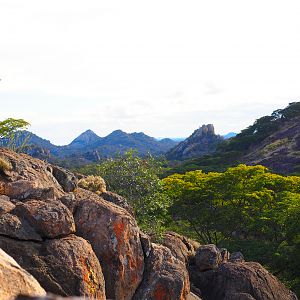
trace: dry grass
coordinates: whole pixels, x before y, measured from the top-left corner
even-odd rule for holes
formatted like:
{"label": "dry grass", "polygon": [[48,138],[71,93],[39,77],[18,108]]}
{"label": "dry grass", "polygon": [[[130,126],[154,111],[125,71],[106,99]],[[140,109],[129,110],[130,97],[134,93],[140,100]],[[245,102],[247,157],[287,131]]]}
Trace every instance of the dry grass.
{"label": "dry grass", "polygon": [[0,170],[3,171],[10,171],[12,170],[12,166],[10,162],[6,159],[2,157],[0,157]]}
{"label": "dry grass", "polygon": [[98,176],[88,176],[88,177],[80,179],[78,183],[78,186],[87,190],[94,192],[99,195],[106,191],[106,186],[105,182],[102,177]]}

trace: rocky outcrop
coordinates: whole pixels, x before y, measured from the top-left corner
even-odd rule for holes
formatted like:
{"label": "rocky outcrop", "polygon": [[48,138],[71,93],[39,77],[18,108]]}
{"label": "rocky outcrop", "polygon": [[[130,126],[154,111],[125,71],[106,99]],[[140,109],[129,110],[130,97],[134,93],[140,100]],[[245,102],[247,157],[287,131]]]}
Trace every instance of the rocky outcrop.
{"label": "rocky outcrop", "polygon": [[102,199],[95,194],[78,188],[75,192],[75,197],[78,201],[78,205],[74,216],[77,229],[77,234],[85,238],[92,244],[93,248],[103,267],[106,285],[107,296],[110,298],[123,300],[131,299],[142,279],[144,268],[144,256],[139,234],[139,229],[133,217],[125,210]]}
{"label": "rocky outcrop", "polygon": [[185,264],[188,264],[189,261],[194,258],[195,254],[197,250],[200,246],[201,245],[197,242],[187,238],[174,232],[166,232],[163,237],[162,244],[170,249],[173,256],[175,257]]}
{"label": "rocky outcrop", "polygon": [[58,182],[62,187],[65,192],[72,192],[77,186],[77,184],[78,180],[74,174],[67,170],[57,166],[52,165],[52,173]]}
{"label": "rocky outcrop", "polygon": [[198,129],[193,132],[193,134],[170,150],[166,153],[166,157],[171,160],[181,160],[188,159],[196,157],[201,157],[201,156],[213,153],[216,149],[218,144],[222,142],[223,138],[220,136],[215,134],[214,127],[211,123],[207,125],[203,125]]}
{"label": "rocky outcrop", "polygon": [[40,285],[35,278],[19,266],[15,260],[0,249],[0,300],[11,300],[15,298],[19,294],[29,295],[34,296],[42,296],[46,294],[44,290]]}
{"label": "rocky outcrop", "polygon": [[152,244],[151,251],[149,256],[146,261],[146,266],[142,284],[137,291],[133,299],[134,300],[146,300],[150,299],[157,300],[179,300],[186,299],[190,290],[188,273],[184,264],[173,256],[169,248],[156,244]]}
{"label": "rocky outcrop", "polygon": [[[12,166],[11,170],[0,173],[0,210],[0,247],[10,255],[27,271],[38,279],[42,287],[49,293],[64,296],[84,296],[88,298],[101,300],[108,299],[128,300],[133,299],[139,299],[137,295],[146,292],[148,299],[169,299],[167,295],[171,295],[171,299],[185,300],[190,292],[188,274],[185,265],[173,256],[170,250],[162,246],[152,245],[149,238],[140,231],[133,216],[133,211],[124,198],[109,192],[102,192],[102,197],[95,193],[75,186],[68,186],[73,177],[72,173],[59,169],[60,175],[54,174],[54,167],[38,160],[0,148],[0,153]],[[57,296],[46,296],[51,299]]]}
{"label": "rocky outcrop", "polygon": [[191,281],[201,290],[203,299],[212,300],[238,299],[275,300],[294,300],[298,298],[291,292],[272,275],[259,264],[254,262],[234,263],[222,263],[218,268],[204,272],[191,272]]}
{"label": "rocky outcrop", "polygon": [[208,244],[210,245],[206,245],[200,246],[196,253],[195,258],[195,264],[197,268],[200,272],[202,271],[211,270],[217,268],[220,263],[221,263],[222,259],[221,253],[219,249],[214,245],[212,244]]}

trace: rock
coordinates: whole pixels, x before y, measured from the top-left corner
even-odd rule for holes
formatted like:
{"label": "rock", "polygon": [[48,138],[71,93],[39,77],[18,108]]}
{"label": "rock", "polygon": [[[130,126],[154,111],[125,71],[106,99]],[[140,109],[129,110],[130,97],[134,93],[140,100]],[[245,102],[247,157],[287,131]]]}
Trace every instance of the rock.
{"label": "rock", "polygon": [[62,187],[65,192],[72,192],[77,186],[77,184],[78,180],[74,174],[67,170],[57,166],[53,165],[52,166],[52,173],[55,178]]}
{"label": "rock", "polygon": [[30,295],[41,296],[45,295],[46,293],[34,277],[20,267],[14,259],[8,255],[0,248],[0,300],[12,300],[16,296],[21,293],[26,295]]}
{"label": "rock", "polygon": [[[227,262],[220,265],[217,269],[204,272],[199,272],[196,268],[190,272],[192,283],[201,290],[203,298],[207,300],[228,300],[238,299],[273,300],[295,300],[298,298],[290,291],[271,274],[259,264],[254,262],[234,263]],[[237,298],[239,296],[242,298]]]}
{"label": "rock", "polygon": [[140,238],[144,254],[145,257],[149,257],[149,256],[151,252],[151,246],[152,248],[150,237],[146,234],[142,232],[140,232]]}
{"label": "rock", "polygon": [[173,256],[169,248],[156,244],[152,244],[151,252],[146,261],[145,271],[143,280],[139,288],[133,298],[133,300],[179,300],[186,299],[190,291],[189,278],[188,273],[184,264]]}
{"label": "rock", "polygon": [[10,212],[13,208],[14,210],[15,205],[10,201],[10,198],[4,195],[0,195],[0,214]]}
{"label": "rock", "polygon": [[53,176],[51,167],[47,163],[24,154],[19,154],[5,148],[0,148],[0,155],[6,159],[12,165],[12,170],[8,171],[4,174],[0,173],[0,194],[9,196],[11,198],[22,200],[28,198],[43,199],[59,197],[63,196],[63,191],[61,187]]}
{"label": "rock", "polygon": [[62,297],[54,295],[48,294],[45,296],[39,297],[35,297],[19,295],[15,300],[89,300],[85,297]]}
{"label": "rock", "polygon": [[77,229],[77,234],[88,240],[91,244],[102,266],[106,285],[106,293],[108,298],[123,300],[127,300],[131,299],[140,283],[142,279],[144,268],[144,255],[140,239],[140,232],[135,220],[127,211],[115,205],[104,200],[92,192],[81,189],[76,189],[74,193],[78,203],[75,212],[74,217]]}
{"label": "rock", "polygon": [[98,260],[89,243],[83,239],[74,235],[69,236],[61,239],[47,240],[43,243],[39,243],[26,241],[19,241],[0,236],[0,247],[10,254],[21,266],[38,279],[40,283],[46,291],[63,296],[67,296],[71,295],[78,296],[84,296],[101,300],[105,300],[105,285],[101,267]]}
{"label": "rock", "polygon": [[72,215],[65,205],[58,201],[47,201],[47,202],[36,200],[30,200],[24,203],[18,203],[12,213],[24,218],[40,233],[42,237],[49,238],[55,238],[68,235],[75,232],[75,223]]}
{"label": "rock", "polygon": [[226,293],[226,295],[224,299],[225,300],[257,300],[250,295],[251,294],[245,293],[232,293],[228,292],[230,293]]}
{"label": "rock", "polygon": [[115,204],[123,208],[133,216],[134,216],[134,212],[133,208],[129,205],[126,199],[119,195],[115,194],[116,193],[105,191],[107,192],[102,193],[100,196],[105,200]]}
{"label": "rock", "polygon": [[241,263],[245,261],[243,254],[240,252],[235,252],[231,254],[230,257],[228,261],[231,262],[237,263]]}
{"label": "rock", "polygon": [[188,263],[190,258],[194,256],[195,256],[196,251],[200,246],[201,245],[197,242],[189,239],[184,236],[178,234],[174,232],[167,232],[166,234],[165,232],[163,239],[161,243],[170,249],[173,256],[174,256],[181,261],[186,264]]}
{"label": "rock", "polygon": [[222,260],[221,254],[219,250],[215,245],[211,244],[208,245],[200,246],[196,253],[195,258],[195,263],[199,271],[204,271],[214,269],[218,267]]}
{"label": "rock", "polygon": [[0,215],[0,235],[2,235],[21,240],[42,241],[42,238],[30,224],[25,220],[9,213],[5,213]]}
{"label": "rock", "polygon": [[73,214],[78,202],[75,198],[75,195],[73,193],[70,193],[66,194],[60,198],[59,197],[59,201],[63,203],[71,212]]}
{"label": "rock", "polygon": [[226,262],[230,259],[230,255],[229,251],[225,248],[221,248],[220,250],[222,261],[222,262]]}
{"label": "rock", "polygon": [[186,300],[200,300],[202,299],[193,293],[191,291],[187,296]]}

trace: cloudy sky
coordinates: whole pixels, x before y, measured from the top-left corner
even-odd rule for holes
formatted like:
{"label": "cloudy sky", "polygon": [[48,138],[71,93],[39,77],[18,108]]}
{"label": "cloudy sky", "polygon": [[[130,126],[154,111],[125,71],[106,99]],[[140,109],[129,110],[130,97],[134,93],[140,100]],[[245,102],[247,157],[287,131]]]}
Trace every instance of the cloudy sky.
{"label": "cloudy sky", "polygon": [[253,0],[249,1],[233,0],[180,0],[125,0],[47,0],[0,0],[0,120],[8,117],[23,118],[31,122],[31,131],[58,144],[68,143],[81,132],[90,128],[102,137],[117,128],[128,132],[141,131],[156,137],[178,137],[187,136],[195,129],[205,123],[213,123],[218,133],[237,132],[252,123],[257,118],[300,99],[300,0]]}

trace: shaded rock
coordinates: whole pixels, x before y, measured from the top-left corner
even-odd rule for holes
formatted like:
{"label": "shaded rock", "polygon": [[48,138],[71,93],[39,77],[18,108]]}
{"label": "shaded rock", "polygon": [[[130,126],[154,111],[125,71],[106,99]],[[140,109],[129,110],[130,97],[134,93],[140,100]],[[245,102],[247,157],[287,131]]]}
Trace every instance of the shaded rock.
{"label": "shaded rock", "polygon": [[173,256],[174,256],[178,259],[186,264],[187,264],[190,258],[194,256],[195,256],[196,250],[201,246],[198,242],[191,240],[184,236],[178,234],[174,232],[167,232],[166,234],[165,232],[163,239],[162,244],[170,249]]}
{"label": "shaded rock", "polygon": [[144,256],[139,234],[140,232],[135,220],[127,211],[117,206],[102,199],[94,193],[81,189],[75,189],[75,196],[79,203],[76,208],[74,217],[77,229],[77,234],[85,238],[90,242],[102,266],[106,285],[106,293],[108,298],[123,300],[131,299],[142,279],[144,268]]}
{"label": "shaded rock", "polygon": [[28,295],[45,295],[46,293],[34,277],[20,267],[14,259],[8,255],[0,248],[0,300],[11,300],[20,293]]}
{"label": "shaded rock", "polygon": [[47,202],[35,200],[30,200],[24,203],[18,203],[12,213],[24,218],[40,233],[42,237],[49,238],[53,238],[67,235],[75,232],[75,225],[73,217],[71,213],[67,208],[67,207],[58,201],[47,201]]}
{"label": "shaded rock", "polygon": [[186,300],[200,300],[202,299],[193,293],[191,291],[187,296]]}
{"label": "shaded rock", "polygon": [[148,257],[150,254],[152,246],[151,243],[150,237],[146,234],[142,232],[140,232],[140,238],[144,254],[145,257]]}
{"label": "shaded rock", "polygon": [[146,260],[146,263],[144,277],[142,283],[133,298],[133,300],[157,300],[161,299],[168,300],[179,300],[186,299],[190,291],[189,278],[188,273],[184,264],[173,256],[169,248],[156,244],[152,244],[152,249],[150,255]]}
{"label": "shaded rock", "polygon": [[70,193],[66,194],[60,198],[59,197],[59,201],[63,203],[72,213],[73,214],[78,202],[76,199],[74,194],[73,193]]}
{"label": "shaded rock", "polygon": [[243,254],[240,252],[235,252],[231,254],[230,257],[228,261],[231,262],[237,263],[241,263],[245,261]]}
{"label": "shaded rock", "polygon": [[0,194],[10,196],[8,197],[21,200],[28,198],[42,199],[53,198],[62,196],[63,192],[62,188],[52,174],[52,170],[49,164],[24,154],[19,154],[5,148],[0,148],[0,155],[6,159],[12,165],[12,169],[4,174],[0,174]]}
{"label": "shaded rock", "polygon": [[69,171],[60,167],[53,165],[52,166],[52,173],[58,182],[62,187],[65,192],[72,192],[77,186],[78,179],[77,179],[75,175]]}
{"label": "shaded rock", "polygon": [[15,205],[10,201],[10,198],[4,195],[0,195],[0,214],[3,213],[10,212],[13,208],[14,210]]}
{"label": "shaded rock", "polygon": [[100,195],[103,199],[107,201],[115,204],[123,208],[133,216],[134,216],[134,212],[133,208],[129,205],[126,199],[119,195],[112,192],[110,192],[106,191]]}
{"label": "shaded rock", "polygon": [[218,267],[222,260],[221,254],[219,250],[215,245],[211,244],[207,245],[200,246],[196,253],[195,258],[195,263],[199,271],[204,271],[214,269]]}
{"label": "shaded rock", "polygon": [[214,300],[234,299],[229,296],[238,297],[237,294],[245,298],[235,298],[238,299],[252,299],[251,297],[257,300],[297,300],[296,296],[290,291],[271,274],[259,264],[254,262],[234,263],[227,262],[220,265],[217,269],[204,272],[197,271],[196,267],[190,271],[191,280],[195,286],[201,290],[203,299]]}
{"label": "shaded rock", "polygon": [[228,292],[230,293],[226,293],[226,295],[224,299],[225,300],[257,300],[250,295],[251,294],[245,293],[232,293]]}
{"label": "shaded rock", "polygon": [[26,296],[20,295],[14,300],[89,300],[85,297],[62,297],[54,295],[48,294],[46,296],[36,297]]}
{"label": "shaded rock", "polygon": [[222,262],[226,262],[230,259],[230,255],[229,251],[225,248],[221,248],[220,250],[222,261]]}
{"label": "shaded rock", "polygon": [[52,240],[48,240],[42,243],[19,241],[0,236],[0,247],[10,254],[21,266],[38,279],[40,283],[46,291],[63,296],[73,295],[78,296],[84,296],[101,300],[105,299],[105,286],[100,264],[89,243],[83,239],[74,235],[63,238]]}
{"label": "shaded rock", "polygon": [[30,224],[25,220],[9,213],[5,213],[0,215],[0,235],[8,236],[9,237],[16,239],[25,240],[38,241],[42,241],[42,238]]}

